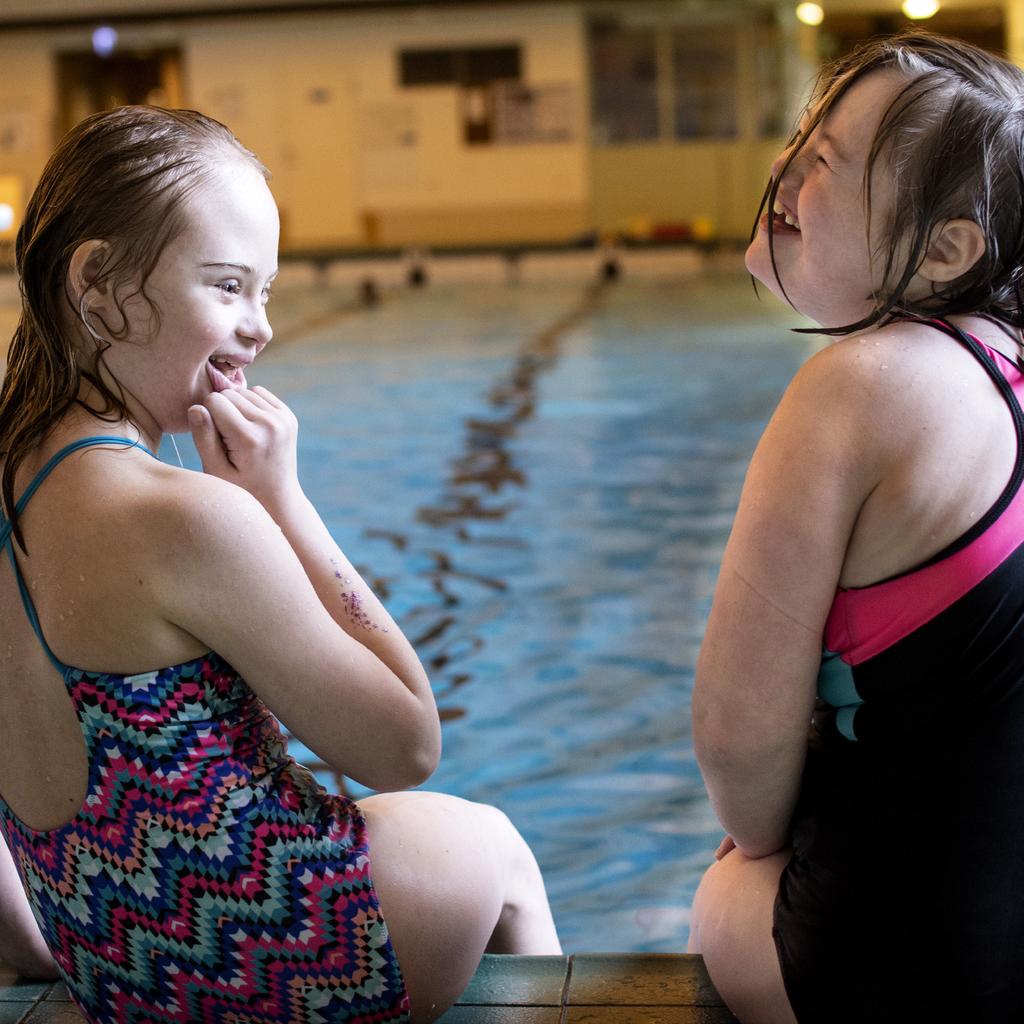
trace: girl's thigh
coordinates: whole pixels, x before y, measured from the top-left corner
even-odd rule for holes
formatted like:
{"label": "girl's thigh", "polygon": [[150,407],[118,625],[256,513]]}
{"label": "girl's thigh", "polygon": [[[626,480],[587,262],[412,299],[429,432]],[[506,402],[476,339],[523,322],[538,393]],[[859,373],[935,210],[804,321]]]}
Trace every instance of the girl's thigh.
{"label": "girl's thigh", "polygon": [[743,1024],[796,1024],[785,990],[772,933],[774,906],[781,874],[789,859],[788,851],[753,861],[734,849],[705,872],[694,901],[689,951],[702,954],[710,977],[722,998]]}
{"label": "girl's thigh", "polygon": [[[498,809],[440,794],[418,791],[382,794],[360,801],[369,832],[371,871],[381,907],[408,990],[415,1022],[430,1021],[443,1012],[463,992],[486,950],[505,952],[554,952],[544,946],[545,916],[553,940],[557,943],[539,872],[526,844],[504,814]],[[492,939],[503,932],[513,935],[508,948],[496,947]]]}

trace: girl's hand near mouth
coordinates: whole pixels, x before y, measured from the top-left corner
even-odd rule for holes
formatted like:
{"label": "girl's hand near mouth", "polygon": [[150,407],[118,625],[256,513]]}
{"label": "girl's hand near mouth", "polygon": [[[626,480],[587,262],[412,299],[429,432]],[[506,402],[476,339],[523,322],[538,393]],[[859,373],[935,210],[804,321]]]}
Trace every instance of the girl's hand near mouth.
{"label": "girl's hand near mouth", "polygon": [[234,389],[211,393],[202,405],[193,405],[189,410],[189,421],[194,442],[201,459],[204,472],[242,487],[260,501],[275,520],[284,508],[302,494],[297,475],[297,419],[284,403],[265,388],[257,386],[251,389]]}

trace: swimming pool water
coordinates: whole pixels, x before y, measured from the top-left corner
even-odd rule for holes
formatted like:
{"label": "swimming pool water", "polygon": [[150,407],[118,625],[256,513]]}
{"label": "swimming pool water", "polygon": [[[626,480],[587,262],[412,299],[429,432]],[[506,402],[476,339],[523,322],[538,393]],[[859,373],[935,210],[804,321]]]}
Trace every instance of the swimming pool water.
{"label": "swimming pool water", "polygon": [[[720,838],[694,759],[689,732],[689,698],[695,661],[721,555],[749,457],[773,406],[813,343],[786,330],[798,320],[769,298],[759,303],[743,275],[698,273],[686,278],[626,278],[600,288],[582,280],[524,284],[482,283],[388,290],[380,307],[331,315],[320,288],[292,290],[277,302],[291,338],[269,348],[249,376],[287,400],[300,419],[300,473],[307,492],[345,551],[377,588],[428,666],[444,721],[443,763],[426,787],[497,805],[518,825],[538,856],[566,951],[685,949],[693,891]],[[293,749],[331,786],[336,782],[297,742]]]}

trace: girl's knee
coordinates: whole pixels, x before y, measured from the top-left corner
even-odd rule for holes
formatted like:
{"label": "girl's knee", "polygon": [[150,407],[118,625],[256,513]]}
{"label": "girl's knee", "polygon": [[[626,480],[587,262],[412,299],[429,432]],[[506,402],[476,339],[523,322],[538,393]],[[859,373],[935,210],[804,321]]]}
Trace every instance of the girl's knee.
{"label": "girl's knee", "polygon": [[712,981],[731,1010],[743,1021],[788,1024],[793,1020],[785,992],[772,933],[773,914],[779,876],[788,860],[788,853],[782,852],[763,859],[753,860],[734,850],[707,868],[694,899],[689,952],[702,954]]}

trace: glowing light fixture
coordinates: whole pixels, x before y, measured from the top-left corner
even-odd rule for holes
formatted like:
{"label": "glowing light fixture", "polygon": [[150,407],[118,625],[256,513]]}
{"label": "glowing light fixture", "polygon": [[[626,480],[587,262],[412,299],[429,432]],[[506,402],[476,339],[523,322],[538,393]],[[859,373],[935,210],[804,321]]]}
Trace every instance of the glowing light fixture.
{"label": "glowing light fixture", "polygon": [[910,19],[917,20],[921,20],[929,18],[935,15],[940,7],[939,0],[903,0],[901,8],[905,16]]}
{"label": "glowing light fixture", "polygon": [[11,204],[7,203],[0,203],[0,232],[5,232],[10,231],[14,223],[14,210]]}
{"label": "glowing light fixture", "polygon": [[92,35],[92,44],[94,52],[101,57],[106,57],[110,55],[116,47],[118,39],[117,31],[113,27],[106,25],[96,27]]}
{"label": "glowing light fixture", "polygon": [[795,13],[799,21],[806,25],[815,26],[820,25],[824,18],[824,10],[820,4],[812,2],[804,2],[797,5]]}

